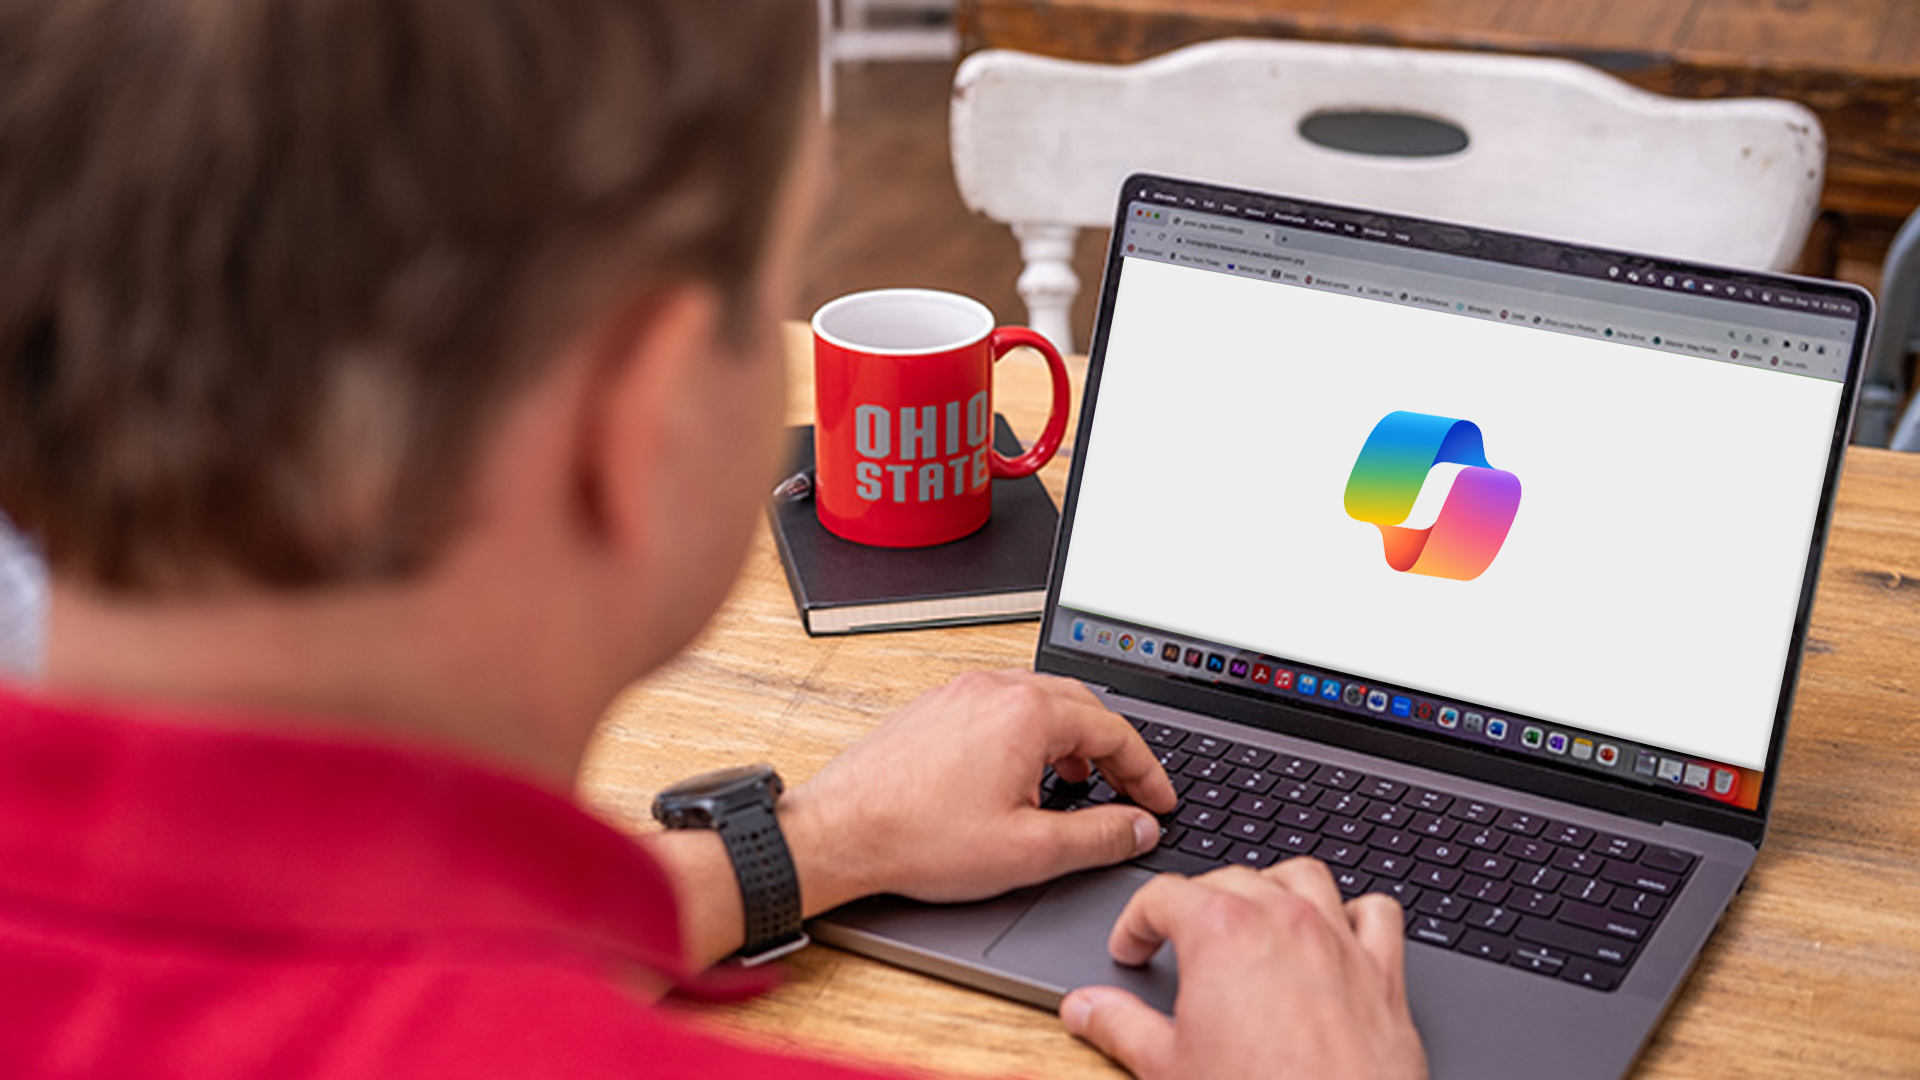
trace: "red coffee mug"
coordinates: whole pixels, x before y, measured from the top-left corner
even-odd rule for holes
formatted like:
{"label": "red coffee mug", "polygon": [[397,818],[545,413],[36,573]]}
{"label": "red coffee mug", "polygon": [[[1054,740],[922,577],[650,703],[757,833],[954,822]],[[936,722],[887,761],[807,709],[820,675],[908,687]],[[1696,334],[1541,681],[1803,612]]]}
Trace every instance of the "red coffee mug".
{"label": "red coffee mug", "polygon": [[[1026,328],[996,326],[991,312],[979,302],[956,294],[918,289],[887,289],[852,294],[829,302],[814,314],[816,406],[814,499],[819,520],[828,531],[854,542],[885,547],[925,547],[966,537],[986,524],[992,507],[991,478],[1016,478],[1034,473],[1051,459],[1064,437],[1069,403],[1068,375],[1058,351],[1042,336]],[[992,367],[997,360],[1020,345],[1038,349],[1050,366],[1053,408],[1040,438],[1025,452],[1010,460],[993,451]]]}

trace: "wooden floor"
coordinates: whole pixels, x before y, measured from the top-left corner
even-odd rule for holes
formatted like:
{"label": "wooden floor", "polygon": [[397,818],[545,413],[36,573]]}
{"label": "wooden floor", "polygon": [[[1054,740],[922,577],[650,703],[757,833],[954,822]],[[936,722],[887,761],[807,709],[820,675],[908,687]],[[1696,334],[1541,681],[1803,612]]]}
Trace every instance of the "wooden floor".
{"label": "wooden floor", "polygon": [[[838,84],[839,108],[829,130],[833,176],[803,271],[799,303],[791,315],[802,318],[830,298],[861,289],[900,286],[939,288],[972,295],[988,305],[1003,322],[1024,324],[1025,314],[1014,287],[1021,268],[1017,245],[1007,228],[967,212],[955,188],[948,147],[947,101],[954,65],[944,62],[898,62],[843,66]],[[1075,263],[1084,284],[1075,313],[1076,340],[1084,344],[1089,334],[1106,244],[1105,230],[1082,233]]]}

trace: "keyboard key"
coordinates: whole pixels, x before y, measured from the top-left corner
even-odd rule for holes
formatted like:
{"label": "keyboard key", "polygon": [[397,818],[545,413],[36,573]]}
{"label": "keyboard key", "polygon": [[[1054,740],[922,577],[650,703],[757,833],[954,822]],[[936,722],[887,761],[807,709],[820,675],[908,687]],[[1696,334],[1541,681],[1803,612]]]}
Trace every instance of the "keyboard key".
{"label": "keyboard key", "polygon": [[1531,866],[1523,864],[1516,867],[1511,880],[1516,886],[1544,891],[1556,891],[1567,877],[1563,872],[1543,866]]}
{"label": "keyboard key", "polygon": [[1482,827],[1462,830],[1455,835],[1455,840],[1469,847],[1490,851],[1499,851],[1512,835],[1492,827]]}
{"label": "keyboard key", "polygon": [[1558,917],[1559,921],[1578,927],[1612,935],[1633,942],[1642,941],[1651,926],[1650,920],[1577,901],[1568,901],[1562,905]]}
{"label": "keyboard key", "polygon": [[1316,808],[1338,816],[1357,816],[1367,808],[1369,802],[1364,797],[1352,792],[1329,790],[1314,804]]}
{"label": "keyboard key", "polygon": [[1541,918],[1525,916],[1513,932],[1516,938],[1573,954],[1624,966],[1632,956],[1636,946],[1617,938]]}
{"label": "keyboard key", "polygon": [[1268,822],[1246,817],[1233,817],[1221,831],[1231,838],[1253,844],[1260,844],[1273,830],[1273,826]]}
{"label": "keyboard key", "polygon": [[1643,846],[1639,841],[1624,837],[1610,834],[1600,834],[1590,846],[1590,850],[1611,858],[1617,858],[1631,861],[1637,859]]}
{"label": "keyboard key", "polygon": [[1282,775],[1292,779],[1305,781],[1312,778],[1319,768],[1315,762],[1280,754],[1271,764],[1271,768]]}
{"label": "keyboard key", "polygon": [[1421,838],[1409,832],[1390,830],[1376,830],[1369,839],[1370,846],[1400,854],[1408,854],[1414,851]]}
{"label": "keyboard key", "polygon": [[1616,891],[1610,905],[1614,910],[1649,918],[1657,917],[1664,906],[1665,902],[1661,897],[1644,892],[1626,889]]}
{"label": "keyboard key", "polygon": [[1414,866],[1414,860],[1409,856],[1378,850],[1371,850],[1362,858],[1361,868],[1380,877],[1397,880],[1404,877]]}
{"label": "keyboard key", "polygon": [[1475,852],[1464,860],[1462,867],[1466,872],[1494,879],[1504,879],[1512,870],[1516,864],[1511,858],[1486,852]]}
{"label": "keyboard key", "polygon": [[1161,748],[1156,756],[1164,771],[1171,776],[1178,775],[1185,766],[1191,759],[1190,755],[1177,750]]}
{"label": "keyboard key", "polygon": [[1373,825],[1351,818],[1338,818],[1332,820],[1322,829],[1323,833],[1331,837],[1357,843],[1364,842],[1374,829]]}
{"label": "keyboard key", "polygon": [[1144,732],[1149,725],[1150,722],[1138,717],[1128,716],[1123,714],[1123,718],[1137,731]]}
{"label": "keyboard key", "polygon": [[1506,899],[1507,906],[1522,912],[1543,917],[1550,917],[1557,909],[1560,902],[1559,898],[1553,894],[1529,889],[1514,889]]}
{"label": "keyboard key", "polygon": [[1372,884],[1371,876],[1354,869],[1344,869],[1334,872],[1334,879],[1337,887],[1343,896],[1350,899],[1361,894]]}
{"label": "keyboard key", "polygon": [[1568,961],[1560,974],[1563,980],[1603,991],[1613,990],[1618,984],[1622,975],[1619,968],[1576,957]]}
{"label": "keyboard key", "polygon": [[1411,909],[1425,891],[1409,882],[1403,881],[1385,881],[1376,876],[1376,890],[1395,899],[1405,909]]}
{"label": "keyboard key", "polygon": [[1177,848],[1161,847],[1148,852],[1132,860],[1133,865],[1157,873],[1173,873],[1193,875],[1210,871],[1218,866],[1217,857],[1196,855]]}
{"label": "keyboard key", "polygon": [[1167,847],[1177,845],[1178,841],[1183,838],[1188,830],[1186,826],[1162,821],[1160,828],[1160,846]]}
{"label": "keyboard key", "polygon": [[1318,835],[1309,831],[1282,827],[1269,837],[1268,845],[1291,855],[1309,854],[1320,842]]}
{"label": "keyboard key", "polygon": [[1208,832],[1191,832],[1178,844],[1178,850],[1188,853],[1217,859],[1226,853],[1230,844],[1229,839],[1219,834]]}
{"label": "keyboard key", "polygon": [[1675,874],[1627,863],[1610,860],[1599,875],[1603,880],[1632,889],[1669,897],[1678,886],[1679,879]]}
{"label": "keyboard key", "polygon": [[1458,888],[1459,894],[1468,898],[1492,904],[1498,904],[1505,900],[1513,887],[1504,882],[1472,875],[1467,875]]}
{"label": "keyboard key", "polygon": [[1328,839],[1322,841],[1313,853],[1315,857],[1336,867],[1349,867],[1358,865],[1367,850],[1360,844]]}
{"label": "keyboard key", "polygon": [[1376,801],[1361,814],[1363,819],[1373,823],[1397,828],[1408,825],[1416,812],[1408,807],[1385,801]]}
{"label": "keyboard key", "polygon": [[1234,772],[1234,767],[1223,760],[1197,757],[1192,759],[1188,767],[1184,772],[1195,779],[1212,784],[1225,784]]}
{"label": "keyboard key", "polygon": [[1211,758],[1218,758],[1233,748],[1232,744],[1223,739],[1213,736],[1192,733],[1185,741],[1180,744],[1181,749],[1195,756]]}
{"label": "keyboard key", "polygon": [[1530,971],[1551,976],[1558,976],[1572,956],[1564,952],[1536,945],[1524,945],[1514,949],[1509,958],[1509,964]]}
{"label": "keyboard key", "polygon": [[1510,838],[1502,849],[1502,853],[1520,862],[1542,864],[1547,862],[1552,856],[1555,850],[1553,846],[1542,840],[1531,840],[1516,836]]}
{"label": "keyboard key", "polygon": [[1421,914],[1457,922],[1467,914],[1469,902],[1443,892],[1428,892],[1415,906],[1415,910]]}
{"label": "keyboard key", "polygon": [[1255,770],[1263,770],[1275,755],[1271,751],[1249,746],[1239,746],[1225,755],[1226,759],[1236,765]]}
{"label": "keyboard key", "polygon": [[1153,746],[1171,749],[1177,747],[1185,740],[1187,733],[1181,729],[1160,723],[1148,723],[1141,733],[1146,742]]}
{"label": "keyboard key", "polygon": [[1586,849],[1596,835],[1595,830],[1574,824],[1559,823],[1544,831],[1544,838],[1553,843],[1579,849]]}
{"label": "keyboard key", "polygon": [[1398,801],[1408,788],[1404,783],[1384,778],[1372,778],[1357,789],[1360,793],[1370,798],[1392,801]]}
{"label": "keyboard key", "polygon": [[1499,827],[1518,834],[1531,837],[1539,835],[1549,822],[1541,816],[1536,814],[1508,809],[1504,810],[1496,823]]}
{"label": "keyboard key", "polygon": [[1678,850],[1661,847],[1648,847],[1639,860],[1641,865],[1656,870],[1674,874],[1685,874],[1694,862],[1694,856]]}
{"label": "keyboard key", "polygon": [[1271,819],[1281,808],[1281,803],[1270,797],[1246,793],[1236,796],[1229,808],[1237,814],[1264,820]]}
{"label": "keyboard key", "polygon": [[1118,792],[1102,779],[1092,785],[1085,797],[1085,802],[1093,804],[1103,804],[1115,801],[1119,797]]}
{"label": "keyboard key", "polygon": [[1230,785],[1243,791],[1264,795],[1270,791],[1278,778],[1275,774],[1266,771],[1241,767],[1235,769],[1228,781]]}
{"label": "keyboard key", "polygon": [[1427,812],[1418,812],[1409,826],[1410,830],[1425,836],[1443,840],[1451,839],[1458,828],[1458,822]]}
{"label": "keyboard key", "polygon": [[1427,915],[1415,915],[1408,931],[1409,937],[1447,948],[1452,948],[1460,938],[1462,928],[1457,923]]}
{"label": "keyboard key", "polygon": [[1460,799],[1448,811],[1449,816],[1471,824],[1494,824],[1501,809],[1485,803],[1472,800]]}
{"label": "keyboard key", "polygon": [[1357,770],[1343,767],[1337,767],[1323,770],[1316,774],[1315,781],[1321,785],[1341,791],[1351,791],[1368,778]]}
{"label": "keyboard key", "polygon": [[1181,809],[1176,816],[1176,822],[1202,832],[1211,832],[1216,830],[1225,822],[1227,815],[1223,809],[1197,804],[1188,804]]}
{"label": "keyboard key", "polygon": [[1467,926],[1497,934],[1509,934],[1519,922],[1520,914],[1504,907],[1473,902],[1469,907],[1464,919]]}
{"label": "keyboard key", "polygon": [[1469,928],[1465,930],[1458,946],[1458,951],[1493,961],[1505,961],[1512,947],[1508,941],[1488,933]]}
{"label": "keyboard key", "polygon": [[1287,780],[1276,785],[1271,794],[1290,802],[1310,804],[1317,802],[1324,790],[1302,780]]}
{"label": "keyboard key", "polygon": [[1422,840],[1415,854],[1421,859],[1428,862],[1448,866],[1458,865],[1466,854],[1467,850],[1458,844],[1430,839]]}
{"label": "keyboard key", "polygon": [[1460,882],[1462,875],[1458,870],[1426,863],[1416,863],[1409,879],[1420,885],[1450,891],[1454,889]]}
{"label": "keyboard key", "polygon": [[1453,797],[1437,791],[1416,788],[1407,793],[1402,802],[1419,810],[1437,814],[1444,813],[1454,802]]}
{"label": "keyboard key", "polygon": [[1318,830],[1326,815],[1322,812],[1303,806],[1284,806],[1277,810],[1274,820],[1277,824],[1305,830]]}
{"label": "keyboard key", "polygon": [[1185,795],[1186,801],[1198,803],[1212,807],[1223,807],[1229,804],[1237,793],[1232,789],[1223,785],[1198,783]]}
{"label": "keyboard key", "polygon": [[1235,843],[1230,846],[1223,860],[1227,864],[1245,865],[1258,869],[1267,867],[1278,861],[1278,854],[1270,849],[1247,843]]}
{"label": "keyboard key", "polygon": [[1573,874],[1590,877],[1595,876],[1607,861],[1604,856],[1588,851],[1579,851],[1564,847],[1553,856],[1550,864],[1555,868]]}
{"label": "keyboard key", "polygon": [[1597,905],[1605,905],[1615,892],[1615,888],[1596,879],[1579,877],[1570,877],[1561,886],[1560,891],[1563,896],[1570,899]]}

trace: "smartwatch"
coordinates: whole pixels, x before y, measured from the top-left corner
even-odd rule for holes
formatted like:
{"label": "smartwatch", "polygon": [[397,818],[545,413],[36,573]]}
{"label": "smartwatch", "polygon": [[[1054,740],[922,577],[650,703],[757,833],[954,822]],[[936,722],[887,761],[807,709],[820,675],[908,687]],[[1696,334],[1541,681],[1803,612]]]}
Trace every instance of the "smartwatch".
{"label": "smartwatch", "polygon": [[668,829],[713,829],[720,834],[740,887],[745,919],[745,944],[733,958],[746,967],[766,962],[804,947],[810,942],[802,927],[802,911],[797,873],[775,814],[775,805],[785,787],[774,769],[763,764],[726,769],[681,781],[658,793],[652,805],[652,816]]}

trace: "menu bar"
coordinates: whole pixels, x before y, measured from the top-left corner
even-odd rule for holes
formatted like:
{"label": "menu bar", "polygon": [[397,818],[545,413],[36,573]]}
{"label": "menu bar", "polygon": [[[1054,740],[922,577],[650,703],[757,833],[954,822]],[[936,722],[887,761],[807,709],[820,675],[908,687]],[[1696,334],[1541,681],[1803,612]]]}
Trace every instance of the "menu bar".
{"label": "menu bar", "polygon": [[1859,317],[1859,303],[1848,296],[1785,285],[1734,270],[1708,270],[1653,257],[1636,256],[1372,212],[1295,204],[1279,197],[1208,198],[1145,186],[1132,193],[1139,200],[1162,208],[1182,208],[1225,217],[1288,226],[1305,232],[1397,246],[1447,252],[1564,274],[1718,299],[1733,303],[1806,312],[1850,319]]}
{"label": "menu bar", "polygon": [[[1771,306],[1747,305],[1737,295],[1706,302],[1705,286],[1731,290],[1736,288],[1697,278],[1680,279],[1677,296],[1650,296],[1628,283],[1594,280],[1570,283],[1534,270],[1492,266],[1459,256],[1406,248],[1383,261],[1378,251],[1355,246],[1373,238],[1392,243],[1409,234],[1354,224],[1350,240],[1329,240],[1322,231],[1304,231],[1292,224],[1160,208],[1138,201],[1130,209],[1122,248],[1125,255],[1470,317],[1834,381],[1843,379],[1854,348],[1854,321],[1778,303],[1771,286],[1749,286]],[[1315,215],[1295,215],[1308,223],[1329,223]]]}

